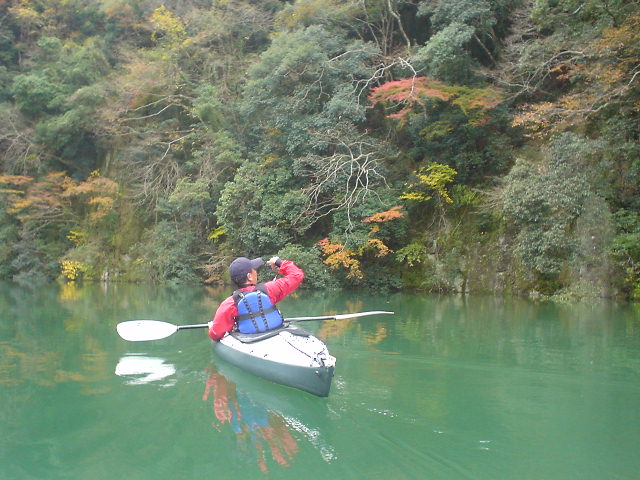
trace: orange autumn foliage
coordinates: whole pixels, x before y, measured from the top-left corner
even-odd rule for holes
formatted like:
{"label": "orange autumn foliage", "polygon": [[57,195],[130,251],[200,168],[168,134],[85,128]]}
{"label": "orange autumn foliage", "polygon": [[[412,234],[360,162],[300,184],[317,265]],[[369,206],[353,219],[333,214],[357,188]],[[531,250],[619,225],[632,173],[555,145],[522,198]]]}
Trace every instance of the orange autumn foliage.
{"label": "orange autumn foliage", "polygon": [[430,108],[429,101],[447,102],[459,108],[469,119],[471,124],[481,124],[487,121],[485,112],[494,108],[502,101],[502,95],[495,89],[490,87],[480,88],[474,88],[456,85],[451,85],[425,77],[412,77],[386,83],[372,90],[369,96],[369,100],[372,105],[380,103],[390,110],[386,117],[403,121],[411,113],[418,113]]}
{"label": "orange autumn foliage", "polygon": [[94,171],[86,181],[77,183],[71,180],[67,181],[65,190],[62,195],[66,198],[71,198],[92,207],[89,213],[89,221],[94,224],[111,213],[118,193],[118,184],[111,179],[101,176],[98,171]]}
{"label": "orange autumn foliage", "polygon": [[369,232],[369,238],[355,250],[347,248],[341,243],[332,243],[327,237],[317,243],[325,258],[324,263],[333,269],[344,268],[347,272],[347,278],[363,279],[364,275],[361,268],[361,259],[368,251],[378,258],[386,256],[393,252],[383,241],[373,236],[380,231],[380,224],[394,220],[405,216],[402,210],[403,206],[395,206],[383,212],[378,212],[362,220],[363,223],[368,223],[372,224]]}
{"label": "orange autumn foliage", "polygon": [[323,262],[333,269],[337,269],[341,267],[347,270],[347,278],[353,278],[362,279],[364,275],[361,269],[361,265],[359,260],[355,258],[356,252],[349,249],[345,249],[343,244],[332,244],[327,237],[316,243],[327,257]]}
{"label": "orange autumn foliage", "polygon": [[39,180],[27,176],[13,175],[0,175],[0,186],[7,185],[13,187],[5,189],[0,188],[0,192],[7,204],[7,213],[14,215],[22,224],[45,225],[63,218],[69,219],[74,214],[74,210],[86,213],[91,223],[95,223],[107,215],[113,210],[118,191],[117,183],[107,178],[103,177],[96,171],[85,182],[78,182],[66,176],[66,172],[51,172]]}
{"label": "orange autumn foliage", "polygon": [[403,212],[401,212],[403,206],[395,206],[390,209],[386,211],[380,212],[373,215],[362,220],[363,223],[384,223],[398,218],[402,218],[405,216]]}
{"label": "orange autumn foliage", "polygon": [[12,184],[15,188],[0,191],[6,195],[6,200],[8,205],[7,212],[15,216],[22,223],[35,223],[43,225],[60,218],[63,212],[63,203],[60,195],[63,190],[66,177],[64,172],[53,172],[44,176],[43,180],[37,181],[31,177],[25,176],[3,175],[0,179],[0,183]]}
{"label": "orange autumn foliage", "polygon": [[621,109],[624,105],[637,110],[637,83],[640,76],[637,70],[638,60],[640,56],[640,14],[627,16],[621,25],[609,27],[603,30],[599,37],[587,44],[580,62],[571,56],[548,70],[558,77],[580,87],[559,96],[556,100],[523,105],[514,118],[513,125],[525,127],[531,137],[542,136],[581,122],[605,108]]}

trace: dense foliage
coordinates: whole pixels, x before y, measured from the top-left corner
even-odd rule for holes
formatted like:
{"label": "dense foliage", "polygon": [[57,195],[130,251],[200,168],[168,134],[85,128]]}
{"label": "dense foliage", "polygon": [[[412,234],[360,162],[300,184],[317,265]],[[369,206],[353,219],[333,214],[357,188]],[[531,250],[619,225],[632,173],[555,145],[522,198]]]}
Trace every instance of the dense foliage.
{"label": "dense foliage", "polygon": [[440,291],[502,291],[567,295],[618,295],[640,298],[640,148],[639,144],[640,2],[612,0],[294,0],[11,0],[0,3],[0,276],[30,283],[38,279],[224,282],[229,260],[238,255],[281,255],[295,260],[307,270],[307,286],[318,288],[339,286]]}

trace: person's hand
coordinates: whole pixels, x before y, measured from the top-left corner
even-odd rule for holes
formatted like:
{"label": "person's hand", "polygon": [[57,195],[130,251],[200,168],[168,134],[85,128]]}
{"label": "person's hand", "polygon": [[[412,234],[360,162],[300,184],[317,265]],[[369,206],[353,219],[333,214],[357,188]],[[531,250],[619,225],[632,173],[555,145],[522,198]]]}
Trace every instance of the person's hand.
{"label": "person's hand", "polygon": [[270,266],[273,271],[278,271],[279,267],[282,262],[282,261],[278,256],[274,256],[265,263]]}

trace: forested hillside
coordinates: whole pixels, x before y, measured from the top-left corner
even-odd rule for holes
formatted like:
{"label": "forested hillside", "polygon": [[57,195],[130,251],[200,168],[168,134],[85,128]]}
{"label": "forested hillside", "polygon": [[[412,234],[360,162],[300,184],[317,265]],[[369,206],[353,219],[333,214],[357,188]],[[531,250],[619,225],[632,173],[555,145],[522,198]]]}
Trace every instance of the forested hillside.
{"label": "forested hillside", "polygon": [[306,287],[360,287],[447,292],[500,292],[571,296],[620,296],[640,299],[640,1],[625,0],[0,0],[0,277],[29,282],[59,278],[66,280],[224,282],[228,263],[235,255],[278,255],[296,260],[307,271]]}

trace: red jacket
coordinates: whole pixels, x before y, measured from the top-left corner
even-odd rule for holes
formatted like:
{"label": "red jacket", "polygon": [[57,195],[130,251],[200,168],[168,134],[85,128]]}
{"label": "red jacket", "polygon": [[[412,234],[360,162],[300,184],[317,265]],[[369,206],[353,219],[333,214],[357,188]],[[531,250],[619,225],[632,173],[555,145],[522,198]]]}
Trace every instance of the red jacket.
{"label": "red jacket", "polygon": [[[299,287],[304,278],[304,272],[291,261],[283,260],[280,266],[278,273],[285,276],[264,284],[267,290],[270,300],[274,305]],[[212,340],[219,341],[225,334],[233,329],[238,313],[238,311],[232,296],[230,296],[223,301],[219,306],[214,316],[213,321],[209,328],[209,335]],[[252,285],[241,289],[248,292],[255,290],[255,286]]]}

